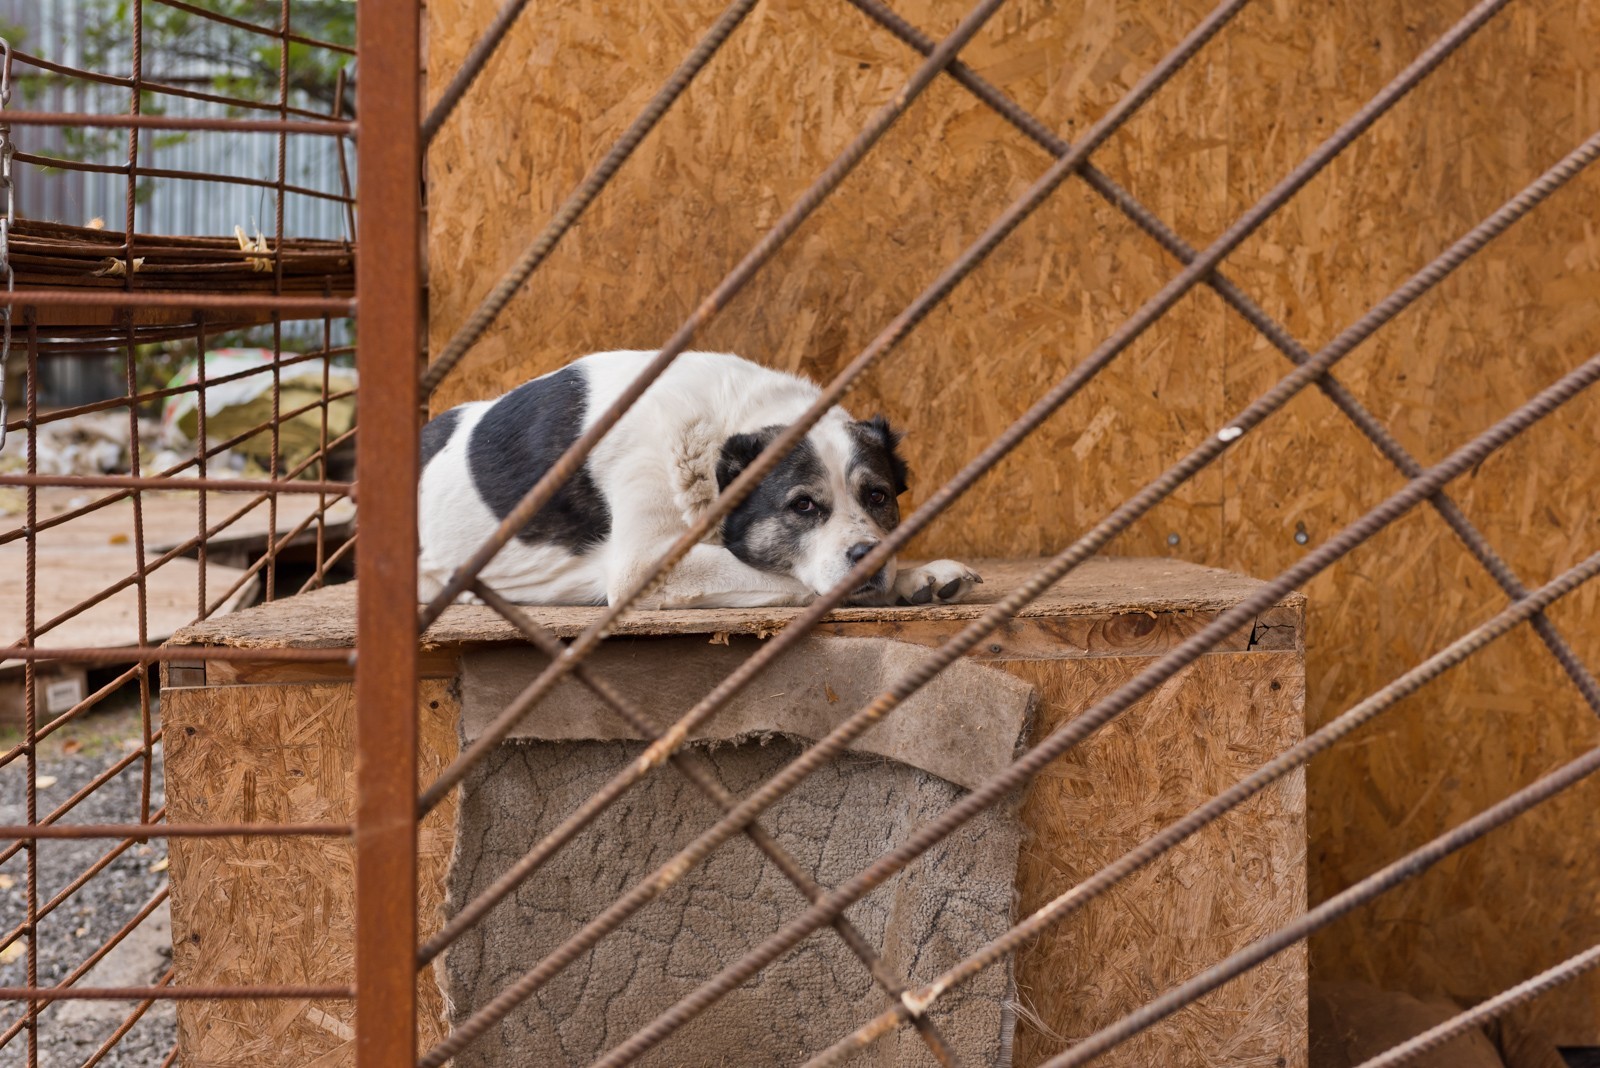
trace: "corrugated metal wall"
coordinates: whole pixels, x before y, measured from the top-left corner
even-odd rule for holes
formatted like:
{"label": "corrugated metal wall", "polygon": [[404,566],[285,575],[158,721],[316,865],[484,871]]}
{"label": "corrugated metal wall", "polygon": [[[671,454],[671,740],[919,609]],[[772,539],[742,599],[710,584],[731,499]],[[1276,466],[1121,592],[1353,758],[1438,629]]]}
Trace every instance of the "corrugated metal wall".
{"label": "corrugated metal wall", "polygon": [[[164,235],[227,235],[237,226],[271,237],[275,228],[275,195],[273,190],[171,179],[143,179],[136,214],[136,231]],[[111,230],[124,227],[126,190],[124,175],[64,172],[17,165],[17,210],[22,217],[82,225],[99,216]],[[113,0],[0,0],[0,28],[20,50],[63,64],[85,67],[83,26],[87,21],[127,16]],[[180,138],[146,133],[141,136],[139,166],[275,180],[277,172],[277,136],[201,132]],[[127,88],[50,78],[27,80],[39,71],[18,62],[13,107],[55,111],[126,112],[129,102]],[[342,191],[336,149],[330,138],[289,136],[286,177],[289,184],[334,193]],[[284,231],[292,237],[348,238],[343,205],[291,193],[286,197]],[[143,47],[145,78],[210,90],[209,79],[226,71],[222,66],[171,55],[148,27]],[[18,151],[60,158],[69,152],[65,135],[60,130],[32,127],[13,131]],[[159,105],[171,115],[219,115],[220,105],[164,96]],[[127,134],[113,131],[106,152],[79,157],[93,163],[120,166],[127,162]],[[124,53],[106,64],[104,73],[124,77],[130,73],[131,55]]]}

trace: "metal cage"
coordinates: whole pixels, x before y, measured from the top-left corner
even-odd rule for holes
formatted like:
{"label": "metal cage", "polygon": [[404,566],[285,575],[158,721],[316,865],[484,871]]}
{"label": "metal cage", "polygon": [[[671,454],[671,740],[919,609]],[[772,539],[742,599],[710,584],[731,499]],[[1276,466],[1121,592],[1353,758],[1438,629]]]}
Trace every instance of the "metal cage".
{"label": "metal cage", "polygon": [[[286,59],[275,100],[253,102],[145,79],[136,36],[129,72],[83,71],[15,50],[7,61],[127,92],[126,114],[19,111],[12,105],[0,138],[19,165],[49,164],[29,139],[61,127],[121,131],[128,161],[98,173],[115,173],[127,189],[123,232],[50,238],[66,242],[59,254],[121,265],[76,290],[24,275],[37,229],[7,216],[7,343],[26,352],[28,392],[5,430],[33,441],[48,421],[125,410],[138,443],[137,405],[181,390],[144,390],[135,381],[136,348],[152,338],[192,337],[201,353],[219,332],[253,322],[271,330],[274,380],[297,361],[354,352],[360,372],[361,434],[355,483],[330,478],[325,466],[341,439],[326,432],[331,387],[317,401],[324,432],[298,469],[279,469],[278,428],[301,413],[279,409],[255,430],[270,433],[272,466],[266,479],[219,478],[207,466],[204,417],[185,488],[248,495],[270,515],[264,552],[254,566],[268,598],[293,592],[277,580],[278,545],[315,531],[312,585],[356,543],[333,549],[324,540],[330,506],[359,492],[362,533],[356,690],[360,725],[360,801],[354,824],[184,826],[165,822],[152,788],[160,733],[151,717],[150,669],[168,655],[149,638],[145,595],[152,575],[187,553],[199,555],[196,618],[219,604],[206,585],[206,550],[218,533],[243,512],[219,519],[199,496],[193,536],[152,559],[144,531],[145,498],[186,472],[141,470],[135,446],[129,475],[0,474],[0,484],[26,493],[26,518],[0,544],[21,543],[28,580],[20,638],[0,654],[24,662],[30,706],[23,737],[2,759],[24,770],[26,819],[0,830],[5,858],[25,854],[25,917],[4,938],[28,941],[26,982],[0,991],[17,1014],[0,1044],[25,1037],[33,1064],[47,1006],[92,997],[138,1001],[107,1049],[159,998],[351,997],[356,1001],[356,1063],[443,1065],[733,836],[747,835],[812,904],[594,1063],[610,1068],[633,1062],[815,931],[832,926],[881,989],[885,1008],[806,1064],[834,1064],[901,1027],[912,1027],[941,1064],[957,1062],[927,1011],[950,989],[1014,951],[1499,637],[1527,622],[1594,713],[1600,689],[1545,609],[1600,572],[1600,551],[1534,588],[1519,577],[1447,494],[1448,485],[1600,378],[1600,357],[1575,358],[1571,370],[1532,398],[1508,398],[1502,419],[1433,464],[1412,456],[1371,410],[1332,376],[1336,364],[1600,156],[1599,132],[1444,247],[1386,297],[1314,351],[1222,273],[1227,256],[1476,33],[1491,34],[1509,0],[1481,0],[1203,249],[1194,247],[1090,160],[1097,150],[1245,8],[1245,0],[1222,0],[1112,107],[1071,143],[957,58],[1003,2],[979,0],[946,38],[935,41],[879,0],[848,1],[924,58],[893,97],[661,346],[640,378],[600,414],[437,597],[418,611],[415,589],[419,411],[757,4],[734,0],[446,344],[426,356],[422,327],[422,158],[527,1],[509,0],[431,109],[419,100],[420,6],[407,0],[361,0],[357,121],[292,106]],[[1169,281],[856,566],[674,724],[622,698],[585,660],[662,576],[758,484],[814,423],[897,345],[1058,188],[1075,177],[1123,214],[1177,261]],[[596,444],[939,78],[952,79],[1053,156],[1055,162],[825,386],[821,398],[725,489],[707,515],[595,622],[570,642],[503,598],[478,573],[580,467]],[[1432,507],[1503,592],[1506,606],[1232,786],[925,984],[908,987],[845,916],[845,909],[1034,776],[1240,627],[1411,510]],[[1058,581],[1310,387],[1318,388],[1403,475],[1404,486],[840,885],[824,887],[759,824],[763,812]],[[1197,286],[1208,287],[1291,363],[1277,382],[1062,549],[1020,587],[745,798],[719,785],[682,747],[698,727],[790,647]],[[76,986],[89,966],[151,912],[150,904],[56,985],[44,984],[39,934],[56,908],[135,844],[179,835],[353,835],[357,853],[357,965],[354,987],[109,989]],[[569,674],[652,742],[435,936],[418,946],[415,833],[420,819]],[[415,1048],[417,972],[645,776],[682,773],[724,813],[650,877],[627,890],[428,1051]],[[550,657],[549,666],[438,779],[416,794],[418,636],[460,595],[473,592]],[[1587,752],[1301,915],[1293,922],[1063,1050],[1049,1068],[1083,1064],[1600,769],[1600,747]],[[39,504],[51,490],[102,492],[71,515],[131,501],[133,558],[127,576],[71,611],[40,619],[38,586],[51,580],[38,555],[62,517],[43,518]],[[251,183],[270,193],[276,227],[241,249],[136,234],[140,181]],[[54,811],[41,812],[34,767],[40,742],[124,682],[137,682],[143,733],[136,749]],[[147,167],[139,146],[154,131],[277,138],[274,178],[224,177]],[[116,348],[125,351],[125,394],[45,415],[37,406],[37,365],[69,350]],[[1580,951],[1538,975],[1368,1063],[1396,1065],[1600,963],[1600,946]],[[139,639],[130,648],[52,648],[48,633],[99,599],[138,590]],[[122,674],[51,724],[39,724],[31,710],[39,672],[54,659],[114,664]],[[292,137],[357,142],[354,190],[293,188],[285,169]],[[96,837],[117,843],[67,888],[48,900],[40,891],[38,855],[54,839]],[[339,240],[297,242],[285,230],[286,207],[296,196],[354,208],[358,255]],[[62,823],[58,818],[116,775],[142,775],[137,810],[113,826]],[[184,293],[145,284],[163,259],[236,272],[223,280],[185,285]],[[289,0],[275,25],[251,25],[285,55],[290,42],[346,54],[351,48],[294,33]],[[144,113],[151,98],[172,97],[249,110],[244,118]],[[296,530],[280,533],[280,497],[313,495],[317,503]],[[317,323],[323,343],[302,354],[284,349],[284,324]],[[301,660],[344,658],[342,651],[288,650],[251,654]],[[132,0],[135,28],[144,8],[208,9],[178,0]],[[333,344],[340,322],[354,316],[360,330],[353,346]],[[229,651],[184,651],[184,659],[225,658]]]}

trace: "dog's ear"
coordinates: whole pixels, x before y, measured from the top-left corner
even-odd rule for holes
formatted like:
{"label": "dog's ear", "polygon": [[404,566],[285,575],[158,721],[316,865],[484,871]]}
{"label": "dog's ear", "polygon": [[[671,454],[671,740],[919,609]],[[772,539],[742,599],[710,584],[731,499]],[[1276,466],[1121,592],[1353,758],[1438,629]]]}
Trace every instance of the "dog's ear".
{"label": "dog's ear", "polygon": [[686,525],[693,526],[712,505],[719,492],[716,473],[722,440],[719,432],[704,422],[696,421],[687,427],[673,445],[670,470],[674,498]]}
{"label": "dog's ear", "polygon": [[886,454],[894,484],[893,491],[897,496],[908,490],[908,481],[909,467],[898,451],[898,447],[904,436],[903,432],[894,430],[884,415],[876,414],[870,419],[858,422],[858,427],[871,439],[880,442]]}
{"label": "dog's ear", "polygon": [[716,477],[719,493],[725,489],[762,451],[771,440],[771,435],[763,432],[734,434],[723,442],[716,466]]}

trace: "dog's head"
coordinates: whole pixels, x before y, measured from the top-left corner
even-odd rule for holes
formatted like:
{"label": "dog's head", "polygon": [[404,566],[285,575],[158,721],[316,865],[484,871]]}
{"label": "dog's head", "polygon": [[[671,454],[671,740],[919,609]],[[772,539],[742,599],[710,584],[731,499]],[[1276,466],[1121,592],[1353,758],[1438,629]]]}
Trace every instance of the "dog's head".
{"label": "dog's head", "polygon": [[[723,544],[739,559],[757,569],[791,576],[820,594],[832,588],[899,523],[898,495],[906,490],[907,466],[896,450],[900,437],[882,416],[857,422],[836,409],[817,424],[805,438],[722,523]],[[726,488],[784,428],[774,426],[732,436],[723,443],[716,471],[719,491]],[[892,559],[855,592],[859,595],[886,591],[894,579],[895,565]]]}

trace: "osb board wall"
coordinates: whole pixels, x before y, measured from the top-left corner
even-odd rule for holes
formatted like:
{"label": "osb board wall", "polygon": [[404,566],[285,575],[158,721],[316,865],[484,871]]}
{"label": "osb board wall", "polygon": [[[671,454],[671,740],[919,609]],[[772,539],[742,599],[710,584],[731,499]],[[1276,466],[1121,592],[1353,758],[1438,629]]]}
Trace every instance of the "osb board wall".
{"label": "osb board wall", "polygon": [[[1303,777],[1296,772],[1060,924],[1052,936],[1025,949],[1016,961],[1020,999],[1016,1065],[1036,1065],[1195,972],[1197,963],[1218,960],[1289,920],[1305,908],[1305,798]],[[1206,656],[1156,691],[1137,711],[1120,717],[1052,765],[1024,794],[1023,821],[1033,836],[1024,843],[1018,874],[1019,915],[1043,906],[1301,737],[1305,663],[1290,653],[1232,653]],[[1304,1067],[1307,1055],[1307,960],[1299,945],[1103,1057],[1106,1065]],[[1151,663],[1132,656],[1065,661],[1001,661],[996,664],[1035,685],[1040,701],[1033,737],[1038,740]]]}
{"label": "osb board wall", "polygon": [[[914,68],[913,55],[848,7],[775,0],[760,5],[435,400],[436,407],[487,396],[593,349],[658,345]],[[1600,35],[1600,4],[1512,5],[1229,259],[1231,276],[1315,349],[1437,251],[1600,126],[1600,93],[1589,44]],[[429,160],[432,343],[441,344],[715,17],[719,0],[656,5],[593,1],[534,5],[435,145]],[[1047,165],[1044,154],[956,87],[938,82],[700,342],[822,378],[840,366]],[[1254,3],[1097,155],[1097,162],[1198,245],[1212,239],[1470,5],[1303,4]],[[909,427],[915,502],[927,495],[1170,277],[1176,267],[1122,217],[1075,184],[1065,187],[853,394],[851,408],[885,411]],[[1600,174],[1587,173],[1343,363],[1339,374],[1420,458],[1434,460],[1599,347]],[[916,552],[1023,556],[1060,547],[1217,426],[1287,366],[1209,292],[1196,291],[920,541]],[[1310,769],[1312,900],[1325,897],[1600,739],[1600,732],[1533,640],[1518,634],[1461,668]],[[1600,854],[1574,833],[1600,798],[1593,785],[1544,808],[1332,928],[1311,947],[1320,973],[1471,1000],[1509,985],[1600,938]],[[1122,538],[1118,552],[1172,555],[1260,575],[1276,573],[1399,484],[1385,463],[1319,395],[1307,394]],[[1502,599],[1432,513],[1412,516],[1310,585],[1308,721],[1316,726],[1491,611]],[[965,53],[979,70],[1069,138],[1097,118],[1210,6],[1201,0],[1104,4],[1012,0]],[[1464,507],[1530,582],[1541,581],[1598,543],[1600,482],[1593,459],[1600,398],[1584,396],[1454,487]],[[430,0],[429,82],[436,95],[498,0]],[[1600,977],[1548,994],[1529,1011],[1564,1043],[1600,1043]],[[1600,665],[1600,593],[1592,586],[1555,611],[1590,664]],[[960,0],[898,0],[897,10],[938,36],[964,11]]]}
{"label": "osb board wall", "polygon": [[[173,839],[171,857],[174,960],[178,984],[336,984],[354,981],[354,848],[345,838],[269,838]],[[349,683],[168,689],[163,696],[168,781],[170,817],[174,822],[345,822],[356,817],[355,696]],[[180,1002],[178,1017],[183,1063],[190,1068],[334,1068],[354,1063],[354,1001],[276,1001]],[[453,844],[456,800],[452,794],[423,821],[419,838],[419,924],[427,935],[441,924],[445,873]],[[459,706],[444,680],[423,680],[420,692],[419,781],[432,781],[455,754]],[[431,970],[418,976],[418,1042],[426,1050],[445,1032],[443,996]]]}

